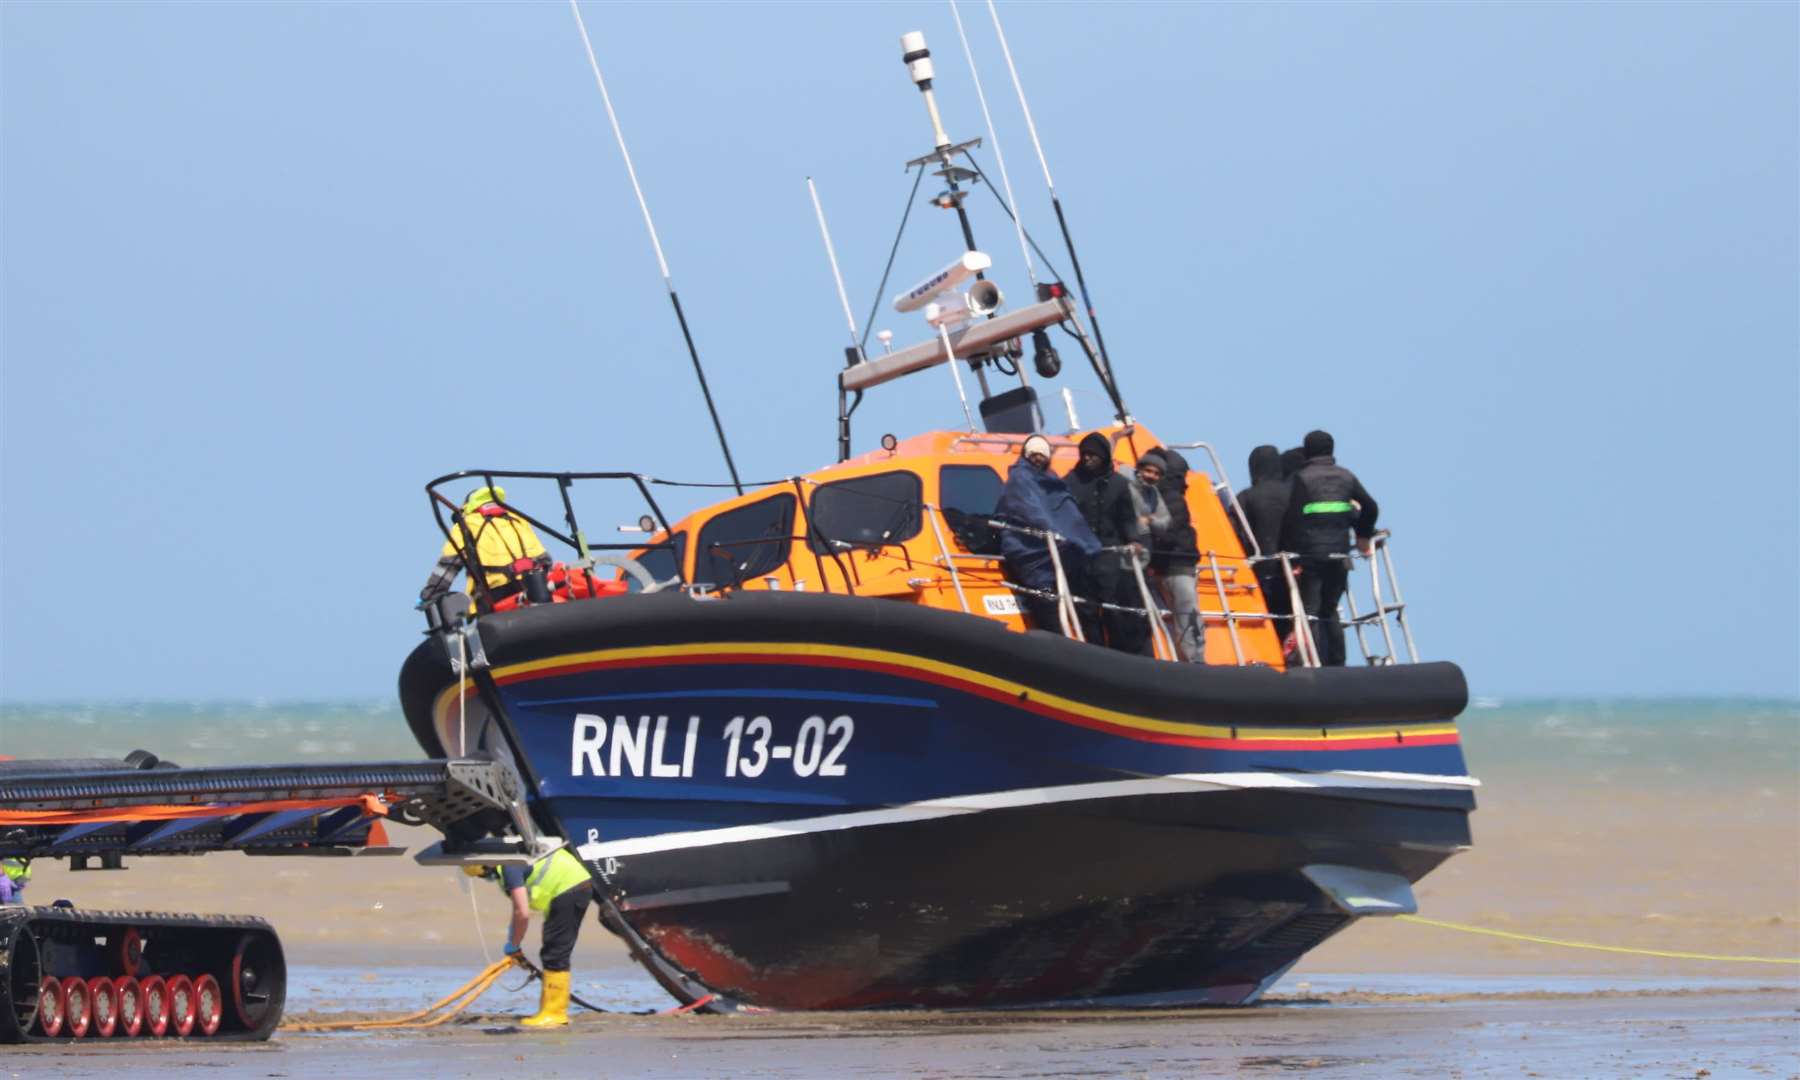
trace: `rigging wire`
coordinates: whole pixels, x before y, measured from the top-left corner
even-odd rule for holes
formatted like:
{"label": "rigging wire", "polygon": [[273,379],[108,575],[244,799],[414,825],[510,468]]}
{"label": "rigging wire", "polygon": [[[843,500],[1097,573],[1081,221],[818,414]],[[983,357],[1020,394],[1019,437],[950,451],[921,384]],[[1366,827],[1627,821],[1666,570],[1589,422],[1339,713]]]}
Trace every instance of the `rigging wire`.
{"label": "rigging wire", "polygon": [[1103,336],[1060,200],[1055,188],[1041,143],[1001,22],[994,0],[987,0],[987,5],[1051,198],[1054,211],[1070,257],[1077,284],[1098,348],[1098,355],[1092,357],[1097,371],[1113,403],[1119,419],[1124,423],[1130,419],[1114,378]]}
{"label": "rigging wire", "polygon": [[867,339],[872,330],[888,280],[924,174],[924,167],[920,166],[915,176],[915,180],[904,205],[903,215],[892,247],[859,341],[858,348],[866,354]]}
{"label": "rigging wire", "polygon": [[[1005,192],[1004,204],[1016,203],[1010,183],[1003,155],[970,44],[959,11],[957,0],[948,0],[970,70],[990,142],[993,147]],[[1029,280],[1035,287],[1038,283],[1038,278],[1021,219],[1009,211],[1014,224]]]}
{"label": "rigging wire", "polygon": [[1051,279],[1060,282],[1063,276],[1035,239],[1022,225],[1011,207],[970,151],[964,149],[963,154],[995,199],[1009,219],[1019,224],[1019,230],[1037,256],[1043,263]]}
{"label": "rigging wire", "polygon": [[577,0],[569,0],[574,18],[636,197],[643,215],[659,268],[671,301],[734,486],[739,494],[744,493],[715,405],[650,212],[623,135]]}

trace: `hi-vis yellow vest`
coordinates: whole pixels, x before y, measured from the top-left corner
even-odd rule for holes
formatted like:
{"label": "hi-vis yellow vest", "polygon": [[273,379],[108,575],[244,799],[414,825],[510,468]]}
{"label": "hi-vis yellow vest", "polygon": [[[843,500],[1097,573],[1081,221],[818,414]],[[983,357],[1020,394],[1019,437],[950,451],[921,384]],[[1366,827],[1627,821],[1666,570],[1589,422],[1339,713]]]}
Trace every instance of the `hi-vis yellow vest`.
{"label": "hi-vis yellow vest", "polygon": [[551,901],[570,890],[589,883],[592,879],[583,863],[564,846],[533,865],[526,880],[529,908],[540,913],[547,912]]}

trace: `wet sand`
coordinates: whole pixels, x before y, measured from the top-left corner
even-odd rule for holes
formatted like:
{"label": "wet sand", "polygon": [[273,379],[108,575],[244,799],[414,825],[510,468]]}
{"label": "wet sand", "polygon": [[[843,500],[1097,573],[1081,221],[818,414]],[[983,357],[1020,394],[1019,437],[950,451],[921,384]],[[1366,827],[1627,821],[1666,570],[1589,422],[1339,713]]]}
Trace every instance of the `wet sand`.
{"label": "wet sand", "polygon": [[161,1077],[207,1066],[257,1076],[497,1076],[527,1070],[534,1076],[720,1075],[794,1077],[883,1076],[1218,1076],[1249,1075],[1550,1076],[1791,1077],[1800,1069],[1800,1002],[1791,990],[1731,993],[1484,997],[1447,1001],[1424,999],[1364,1003],[1354,998],[1241,1009],[1152,1013],[876,1014],[794,1014],[753,1017],[581,1017],[566,1032],[509,1034],[495,1019],[423,1035],[286,1035],[269,1045],[24,1047],[1,1058],[14,1076],[94,1077],[129,1067],[133,1076]]}
{"label": "wet sand", "polygon": [[[485,1019],[429,1033],[308,1035],[284,1032],[270,1046],[131,1046],[132,1073],[156,1076],[201,1065],[249,1075],[462,1076],[529,1068],[534,1075],[895,1075],[963,1076],[1319,1074],[1800,1077],[1800,968],[1589,952],[1456,933],[1414,923],[1366,919],[1314,951],[1281,983],[1270,1003],[1247,1009],[1137,1013],[791,1015],[726,1018],[586,1015],[564,1034],[488,1034],[535,1004],[535,991],[508,979],[478,1005]],[[1522,933],[1657,950],[1777,957],[1800,957],[1800,784],[1787,757],[1715,782],[1708,769],[1641,763],[1612,772],[1487,759],[1470,747],[1484,781],[1474,849],[1455,857],[1417,889],[1423,916]],[[289,1015],[393,1014],[419,1008],[475,973],[498,947],[506,916],[497,889],[472,884],[454,870],[417,868],[409,858],[274,858],[228,855],[131,860],[127,872],[72,874],[59,864],[41,866],[31,892],[35,903],[66,895],[84,906],[258,913],[278,926],[293,968]],[[576,992],[612,1011],[659,1009],[671,1004],[610,936],[589,924],[575,956]],[[124,1047],[78,1046],[0,1052],[0,1075],[86,1076],[118,1071]],[[421,846],[431,835],[394,828],[395,842]]]}
{"label": "wet sand", "polygon": [[[1717,801],[1618,791],[1605,800],[1550,791],[1498,790],[1490,784],[1475,817],[1476,846],[1452,859],[1417,887],[1422,916],[1520,933],[1658,950],[1800,958],[1800,796],[1793,788],[1763,797],[1748,791]],[[499,891],[450,869],[417,867],[409,857],[299,858],[226,855],[129,859],[126,872],[71,873],[60,863],[42,865],[32,886],[33,903],[65,895],[89,907],[260,913],[277,925],[292,961],[299,964],[464,965],[472,972],[484,964],[483,944],[497,951],[506,921]],[[1456,933],[1411,923],[1366,918],[1309,954],[1294,973],[1555,976],[1589,974],[1748,977],[1796,974],[1796,968],[1662,959],[1570,950]],[[623,961],[623,946],[591,928],[581,938],[576,969]],[[389,829],[394,843],[420,847],[436,837],[427,830]],[[471,914],[471,883],[478,911]]]}

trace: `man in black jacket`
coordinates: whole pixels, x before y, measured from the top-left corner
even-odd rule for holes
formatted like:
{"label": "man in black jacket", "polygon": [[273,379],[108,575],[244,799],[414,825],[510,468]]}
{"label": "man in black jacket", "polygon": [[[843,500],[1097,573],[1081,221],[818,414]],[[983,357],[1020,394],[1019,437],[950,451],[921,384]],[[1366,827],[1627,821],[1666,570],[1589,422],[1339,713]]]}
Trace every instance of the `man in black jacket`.
{"label": "man in black jacket", "polygon": [[[1261,445],[1252,450],[1249,456],[1250,486],[1238,494],[1237,499],[1250,529],[1250,536],[1243,535],[1242,525],[1234,516],[1233,521],[1247,554],[1268,557],[1281,552],[1281,533],[1292,490],[1291,480],[1284,473],[1281,453],[1274,445]],[[1292,603],[1286,580],[1278,560],[1253,563],[1253,569],[1279,639],[1284,639],[1292,629]]]}
{"label": "man in black jacket", "polygon": [[1300,594],[1323,665],[1342,666],[1345,662],[1344,632],[1338,617],[1338,606],[1347,584],[1350,535],[1353,529],[1359,551],[1369,554],[1379,507],[1354,474],[1335,463],[1333,436],[1315,429],[1303,441],[1307,462],[1291,479],[1291,491],[1281,529],[1279,549],[1299,554]]}
{"label": "man in black jacket", "polygon": [[1168,510],[1170,520],[1166,531],[1153,537],[1150,566],[1159,579],[1175,625],[1175,640],[1183,661],[1199,664],[1205,663],[1205,627],[1197,605],[1196,570],[1198,559],[1197,539],[1186,494],[1190,466],[1181,454],[1169,448],[1153,448],[1139,458],[1139,478],[1147,479],[1152,471],[1160,469],[1157,490]]}
{"label": "man in black jacket", "polygon": [[[1116,472],[1109,440],[1103,434],[1090,433],[1079,443],[1080,462],[1063,478],[1083,516],[1104,547],[1143,541],[1127,479]],[[1088,562],[1085,585],[1077,590],[1089,603],[1082,606],[1083,633],[1091,643],[1105,643],[1124,652],[1142,652],[1148,640],[1148,626],[1145,617],[1124,612],[1099,610],[1100,602],[1142,608],[1143,602],[1136,588],[1135,577],[1126,571],[1119,553],[1106,551]]]}

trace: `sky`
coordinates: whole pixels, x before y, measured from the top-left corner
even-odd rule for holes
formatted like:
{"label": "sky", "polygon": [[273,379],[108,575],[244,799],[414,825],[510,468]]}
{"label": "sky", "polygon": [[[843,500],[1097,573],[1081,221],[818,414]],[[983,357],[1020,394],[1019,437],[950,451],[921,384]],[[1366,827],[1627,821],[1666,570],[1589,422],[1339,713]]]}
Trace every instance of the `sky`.
{"label": "sky", "polygon": [[[1383,508],[1422,652],[1462,663],[1478,696],[1800,696],[1800,12],[1795,4],[1007,4],[1000,11],[1129,407],[1166,441],[1210,441],[1240,482],[1249,449],[1324,427]],[[0,6],[0,701],[385,698],[423,626],[412,605],[440,544],[422,489],[431,477],[466,468],[633,470],[671,479],[723,481],[724,468],[567,4],[8,3]],[[987,136],[947,3],[602,5],[583,9],[742,474],[787,477],[835,459],[835,375],[848,337],[804,182],[817,180],[859,325],[867,315],[910,185],[903,163],[932,149],[925,113],[899,58],[902,32],[926,32],[952,137]],[[1066,273],[1049,199],[984,6],[961,6],[1024,221]],[[950,380],[930,371],[873,391],[857,416],[856,449],[960,419]],[[890,297],[961,250],[953,215],[920,204],[898,252]],[[976,236],[1015,301],[1030,291],[1013,232],[984,191],[973,196]],[[1107,419],[1093,379],[1070,362],[1063,377],[1088,425]],[[928,328],[885,307],[875,322],[906,345]],[[634,521],[636,503],[599,499],[588,521]]]}

